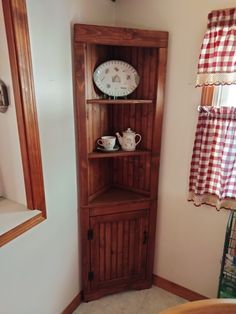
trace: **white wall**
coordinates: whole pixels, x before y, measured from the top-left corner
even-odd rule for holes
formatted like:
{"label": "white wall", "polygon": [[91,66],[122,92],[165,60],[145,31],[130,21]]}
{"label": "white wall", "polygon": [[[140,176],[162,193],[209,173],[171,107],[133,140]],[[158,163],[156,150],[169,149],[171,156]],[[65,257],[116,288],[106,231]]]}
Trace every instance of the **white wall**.
{"label": "white wall", "polygon": [[107,0],[28,0],[27,2],[32,49],[34,73],[42,155],[48,217],[45,222],[32,229],[0,249],[0,313],[9,314],[59,314],[72,300],[80,290],[80,281],[78,247],[78,220],[77,211],[75,145],[73,107],[70,23],[76,21],[84,23],[103,24],[111,25],[114,20],[114,3]]}
{"label": "white wall", "polygon": [[13,97],[13,93],[9,61],[8,52],[5,29],[2,8],[2,2],[0,2],[0,73],[0,79],[4,81],[8,88],[10,104],[8,111],[5,113],[0,113],[0,195],[19,203],[26,205],[26,199],[24,185],[23,174],[20,151],[19,141],[16,118],[15,106]]}
{"label": "white wall", "polygon": [[116,25],[123,26],[170,31],[166,93],[160,175],[158,220],[157,225],[156,256],[154,270],[155,274],[209,297],[216,296],[217,286],[227,218],[229,214],[223,210],[219,212],[208,206],[196,207],[186,201],[187,197],[189,168],[196,124],[197,114],[197,106],[199,105],[201,90],[194,88],[198,55],[202,39],[207,23],[207,14],[214,9],[232,7],[236,4],[235,0],[203,0],[199,1],[179,0],[167,0],[163,1],[151,0],[142,1],[136,0],[121,0],[117,1]]}

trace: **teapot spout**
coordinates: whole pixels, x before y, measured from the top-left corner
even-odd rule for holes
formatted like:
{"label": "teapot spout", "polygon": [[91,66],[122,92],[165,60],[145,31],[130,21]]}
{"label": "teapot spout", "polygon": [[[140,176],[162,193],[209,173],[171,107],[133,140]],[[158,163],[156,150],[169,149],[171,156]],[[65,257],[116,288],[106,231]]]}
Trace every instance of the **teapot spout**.
{"label": "teapot spout", "polygon": [[116,135],[120,144],[121,146],[123,141],[123,140],[118,131],[116,134]]}

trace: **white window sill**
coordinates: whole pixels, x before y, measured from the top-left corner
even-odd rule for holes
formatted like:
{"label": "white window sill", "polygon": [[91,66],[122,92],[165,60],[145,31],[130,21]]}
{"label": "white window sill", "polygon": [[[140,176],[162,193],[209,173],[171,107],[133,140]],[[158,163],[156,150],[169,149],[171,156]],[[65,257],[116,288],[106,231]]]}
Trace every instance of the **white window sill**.
{"label": "white window sill", "polygon": [[34,217],[41,215],[41,211],[37,210],[30,210],[25,206],[4,198],[0,198],[0,236],[1,236],[5,234],[11,230],[21,225],[29,220]]}

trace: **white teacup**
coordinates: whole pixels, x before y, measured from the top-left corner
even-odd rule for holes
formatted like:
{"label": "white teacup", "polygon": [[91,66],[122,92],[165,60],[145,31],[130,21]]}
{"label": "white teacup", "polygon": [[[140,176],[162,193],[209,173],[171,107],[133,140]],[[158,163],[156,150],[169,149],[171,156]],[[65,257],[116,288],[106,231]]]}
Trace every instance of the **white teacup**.
{"label": "white teacup", "polygon": [[116,142],[116,137],[114,136],[102,136],[101,138],[97,140],[97,143],[102,146],[103,146],[105,150],[113,150],[114,147]]}

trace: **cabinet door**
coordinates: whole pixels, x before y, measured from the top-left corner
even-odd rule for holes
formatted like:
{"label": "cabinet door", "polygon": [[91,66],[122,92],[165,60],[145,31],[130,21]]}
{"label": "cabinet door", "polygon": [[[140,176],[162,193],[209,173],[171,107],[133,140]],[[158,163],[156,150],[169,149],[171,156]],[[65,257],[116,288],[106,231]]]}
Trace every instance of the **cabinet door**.
{"label": "cabinet door", "polygon": [[137,280],[145,279],[146,275],[147,246],[148,238],[148,220],[149,210],[146,209],[133,212],[107,215],[92,217],[90,220],[90,226],[93,231],[93,239],[91,242],[91,270],[93,273],[93,279],[91,282],[92,289],[97,288],[103,288],[115,285],[123,284],[127,285],[131,284]]}

